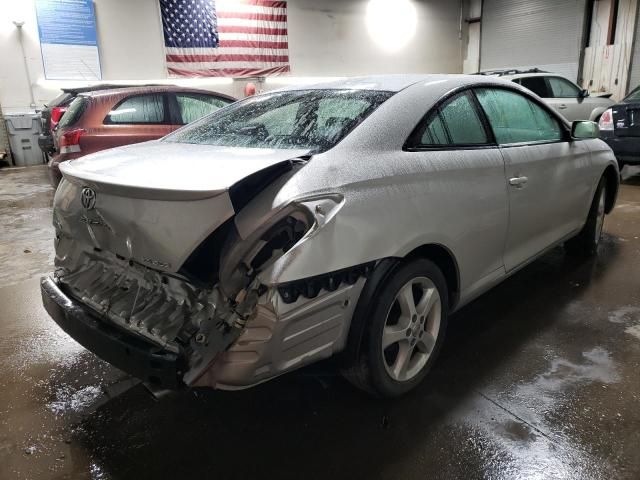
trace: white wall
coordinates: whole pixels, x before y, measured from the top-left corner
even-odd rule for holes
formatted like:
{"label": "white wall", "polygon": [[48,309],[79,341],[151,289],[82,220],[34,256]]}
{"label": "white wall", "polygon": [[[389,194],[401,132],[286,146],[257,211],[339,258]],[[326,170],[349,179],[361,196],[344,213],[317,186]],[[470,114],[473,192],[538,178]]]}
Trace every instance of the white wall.
{"label": "white wall", "polygon": [[640,8],[637,8],[636,15],[636,23],[633,44],[633,49],[631,61],[631,65],[629,74],[628,89],[630,91],[640,86]]}
{"label": "white wall", "polygon": [[[461,41],[459,37],[460,2],[456,0],[411,0],[417,19],[416,33],[408,43],[397,51],[388,51],[395,39],[384,31],[376,32],[376,37],[384,39],[384,47],[373,41],[366,22],[368,0],[288,0],[289,41],[291,76],[302,77],[348,76],[375,73],[435,72],[458,73],[462,71]],[[194,85],[240,96],[245,82],[220,79],[167,80],[164,62],[163,42],[157,0],[94,0],[96,15],[103,81],[158,81]],[[34,0],[0,0],[0,103],[6,113],[28,110],[30,105],[29,83],[33,86],[35,103],[39,106],[56,96],[60,87],[75,85],[79,82],[45,81],[40,51],[35,13]],[[18,38],[18,31],[12,20],[24,20],[23,35],[31,79],[27,80]],[[267,80],[264,89],[279,86],[283,82]],[[392,10],[395,0],[388,0]]]}
{"label": "white wall", "polygon": [[624,97],[627,92],[627,88],[632,58],[632,52],[638,0],[620,0],[618,5],[617,24],[614,44],[607,46],[607,39],[611,0],[601,0],[594,3],[589,46],[585,49],[582,73],[582,86],[594,93],[611,93],[614,100],[618,100]]}

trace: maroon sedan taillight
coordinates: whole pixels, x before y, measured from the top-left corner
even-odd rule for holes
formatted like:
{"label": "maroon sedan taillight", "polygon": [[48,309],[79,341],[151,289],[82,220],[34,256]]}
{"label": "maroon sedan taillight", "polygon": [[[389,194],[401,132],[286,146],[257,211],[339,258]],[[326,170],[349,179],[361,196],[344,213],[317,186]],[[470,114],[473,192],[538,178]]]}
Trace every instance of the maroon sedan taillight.
{"label": "maroon sedan taillight", "polygon": [[70,153],[75,153],[81,151],[80,144],[80,137],[87,132],[83,129],[73,129],[63,133],[59,139],[59,148],[61,154]]}

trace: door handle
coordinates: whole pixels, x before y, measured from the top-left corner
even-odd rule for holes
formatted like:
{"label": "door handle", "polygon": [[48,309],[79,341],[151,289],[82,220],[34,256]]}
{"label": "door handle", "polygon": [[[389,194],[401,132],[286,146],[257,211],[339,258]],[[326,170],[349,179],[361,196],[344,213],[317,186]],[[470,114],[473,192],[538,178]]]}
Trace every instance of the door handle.
{"label": "door handle", "polygon": [[519,177],[514,177],[509,179],[509,183],[511,186],[520,187],[527,183],[528,179],[526,176],[521,176]]}
{"label": "door handle", "polygon": [[560,104],[558,107],[558,109],[565,109],[567,108],[566,104]]}

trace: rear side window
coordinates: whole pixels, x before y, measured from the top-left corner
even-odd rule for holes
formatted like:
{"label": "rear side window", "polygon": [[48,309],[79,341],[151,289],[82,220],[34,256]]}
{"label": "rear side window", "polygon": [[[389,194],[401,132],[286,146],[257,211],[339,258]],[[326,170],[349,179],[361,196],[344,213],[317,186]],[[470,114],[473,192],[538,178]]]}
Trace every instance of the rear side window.
{"label": "rear side window", "polygon": [[145,94],[128,97],[111,110],[103,122],[106,124],[160,124],[165,123],[165,103],[163,94]]}
{"label": "rear side window", "polygon": [[522,78],[518,79],[517,83],[528,89],[537,95],[542,98],[550,98],[551,96],[544,76],[535,76],[531,77]]}
{"label": "rear side window", "polygon": [[577,98],[580,93],[580,89],[566,79],[557,77],[549,77],[548,81],[551,88],[553,98]]}
{"label": "rear side window", "polygon": [[60,120],[58,124],[58,128],[64,128],[75,125],[79,121],[87,107],[90,102],[90,98],[79,96],[74,99],[70,104],[67,110],[63,115]]}
{"label": "rear side window", "polygon": [[176,98],[182,122],[182,124],[187,124],[199,119],[208,114],[231,103],[231,100],[224,99],[209,95],[193,93],[176,93]]}
{"label": "rear side window", "polygon": [[464,92],[453,97],[437,109],[428,117],[424,127],[418,129],[418,133],[414,138],[418,139],[418,146],[434,146],[447,145],[458,146],[487,144],[489,139],[474,102],[469,92]]}
{"label": "rear side window", "polygon": [[563,136],[563,130],[555,118],[543,108],[519,93],[513,91],[501,89],[479,88],[476,92],[478,100],[485,112],[493,130],[496,139],[499,144],[504,144],[559,141]]}

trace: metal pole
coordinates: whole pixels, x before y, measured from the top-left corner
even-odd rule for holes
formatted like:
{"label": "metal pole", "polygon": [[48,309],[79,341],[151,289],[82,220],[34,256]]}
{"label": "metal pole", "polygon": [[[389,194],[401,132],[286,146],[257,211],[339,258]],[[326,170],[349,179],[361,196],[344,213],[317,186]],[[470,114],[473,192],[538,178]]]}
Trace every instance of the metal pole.
{"label": "metal pole", "polygon": [[33,91],[33,87],[27,58],[23,40],[23,33],[22,29],[24,22],[13,21],[18,29],[18,36],[23,58],[24,66],[29,88],[30,99],[31,101],[30,107],[35,109],[36,105]]}

